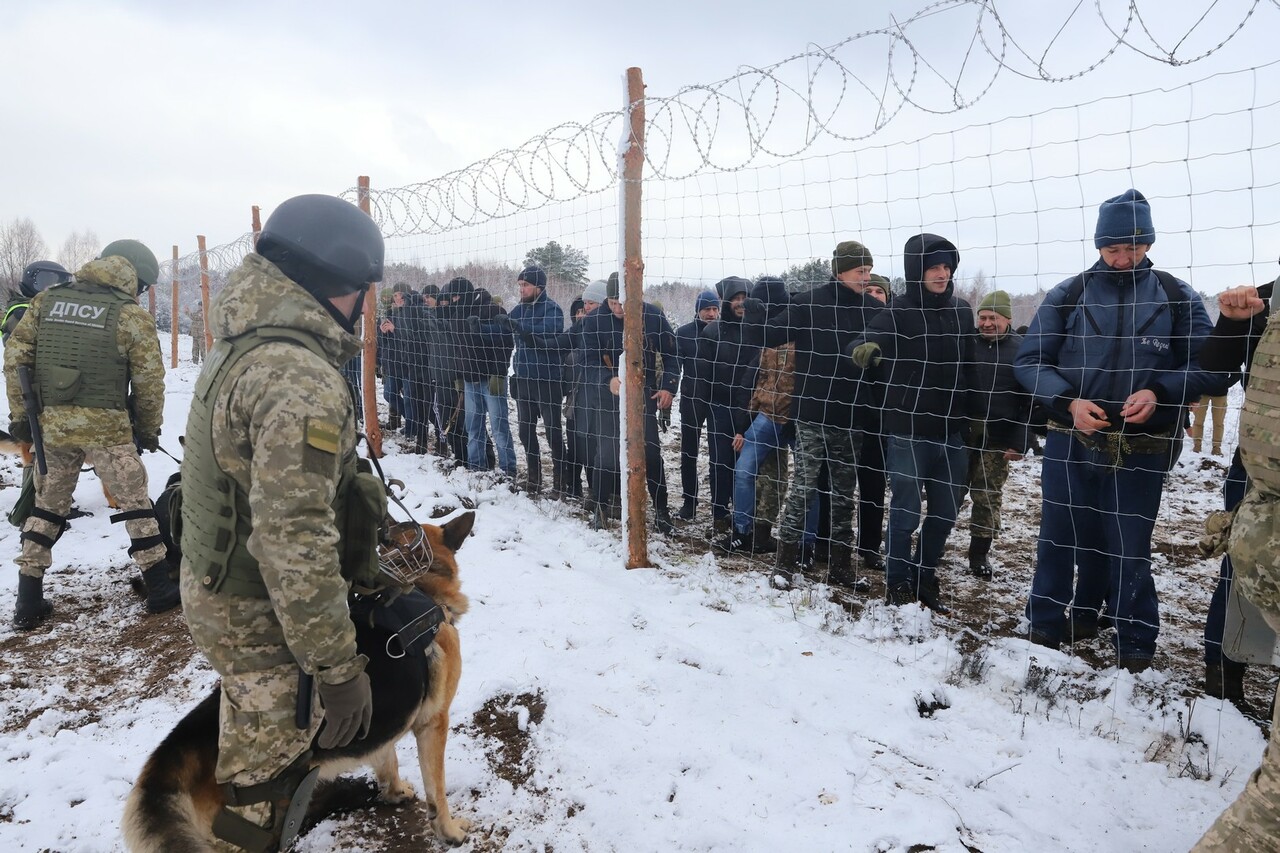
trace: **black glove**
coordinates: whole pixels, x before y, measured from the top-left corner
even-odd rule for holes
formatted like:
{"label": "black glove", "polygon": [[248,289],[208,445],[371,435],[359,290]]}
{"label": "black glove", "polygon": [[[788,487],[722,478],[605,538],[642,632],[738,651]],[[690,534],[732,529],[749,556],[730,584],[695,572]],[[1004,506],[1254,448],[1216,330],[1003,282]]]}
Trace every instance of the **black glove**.
{"label": "black glove", "polygon": [[31,444],[33,441],[32,430],[28,421],[12,421],[9,426],[8,431],[14,440],[22,443]]}
{"label": "black glove", "polygon": [[754,297],[749,297],[743,302],[744,312],[744,319],[752,323],[763,323],[767,318],[767,310],[763,301]]}
{"label": "black glove", "polygon": [[466,322],[472,331],[479,331],[481,326],[481,320],[479,316],[475,315],[471,315],[466,318]]}
{"label": "black glove", "polygon": [[139,433],[137,437],[137,443],[140,450],[144,450],[150,452],[155,452],[159,450],[159,438],[158,434],[151,434]]}
{"label": "black glove", "polygon": [[362,672],[353,678],[338,684],[319,683],[318,690],[324,711],[323,724],[317,740],[318,745],[323,749],[342,748],[358,736],[362,739],[367,735],[370,727],[373,709],[370,682],[366,673]]}

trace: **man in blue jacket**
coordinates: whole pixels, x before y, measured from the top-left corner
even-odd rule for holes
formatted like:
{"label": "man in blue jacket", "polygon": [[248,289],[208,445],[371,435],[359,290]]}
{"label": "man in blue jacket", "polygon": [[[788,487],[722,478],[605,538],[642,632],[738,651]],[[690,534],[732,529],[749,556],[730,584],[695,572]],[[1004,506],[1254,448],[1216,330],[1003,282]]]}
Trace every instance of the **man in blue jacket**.
{"label": "man in blue jacket", "polygon": [[700,441],[704,425],[709,427],[710,411],[710,380],[707,367],[699,358],[698,341],[702,330],[719,317],[719,298],[713,290],[703,290],[696,298],[694,319],[675,330],[681,375],[679,387],[681,476],[683,503],[676,517],[689,522],[694,518],[699,488],[698,463]]}
{"label": "man in blue jacket", "polygon": [[[1117,665],[1137,674],[1152,665],[1159,627],[1158,599],[1151,572],[1151,539],[1166,475],[1181,448],[1184,407],[1202,394],[1215,393],[1223,378],[1199,369],[1199,350],[1213,328],[1199,295],[1186,283],[1155,270],[1147,254],[1156,237],[1149,202],[1134,189],[1101,203],[1094,241],[1101,258],[1085,272],[1054,287],[1039,307],[1015,361],[1016,378],[1051,414],[1042,470],[1042,512],[1035,573],[1027,609],[1031,641],[1049,647],[1095,635],[1101,600],[1116,628]],[[1073,591],[1074,568],[1078,563],[1081,573]]]}
{"label": "man in blue jacket", "polygon": [[[525,489],[529,495],[539,495],[542,485],[542,471],[537,422],[541,417],[550,449],[553,478],[551,499],[560,500],[564,487],[564,442],[561,421],[561,410],[564,393],[561,354],[557,351],[532,347],[517,336],[512,365],[511,393],[516,402],[519,439],[525,450],[527,469]],[[546,295],[547,275],[541,266],[531,265],[521,271],[517,281],[520,301],[507,315],[518,330],[537,335],[559,335],[564,329],[564,317],[560,306]]]}

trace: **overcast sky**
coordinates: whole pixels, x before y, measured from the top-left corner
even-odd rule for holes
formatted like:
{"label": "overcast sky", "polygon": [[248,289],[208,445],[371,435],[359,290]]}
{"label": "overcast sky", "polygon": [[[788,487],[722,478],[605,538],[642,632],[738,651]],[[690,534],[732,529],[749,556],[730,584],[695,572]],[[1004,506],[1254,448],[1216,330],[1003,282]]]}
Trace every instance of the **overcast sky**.
{"label": "overcast sky", "polygon": [[[0,222],[30,216],[54,253],[70,232],[92,228],[102,240],[137,236],[166,258],[176,242],[183,254],[194,251],[197,232],[217,246],[246,232],[253,203],[267,215],[279,201],[302,192],[342,193],[363,173],[384,189],[426,181],[521,143],[562,122],[585,122],[622,104],[622,71],[631,64],[643,68],[650,96],[669,96],[683,86],[720,81],[746,65],[768,66],[816,45],[833,45],[857,33],[907,21],[925,5],[921,0],[698,3],[657,0],[638,6],[547,0],[538,3],[226,2],[196,6],[163,2],[42,2],[0,8],[0,105],[7,124],[0,143],[5,179],[0,196]],[[1098,22],[1091,3],[1047,2],[995,4],[1016,44],[1005,43],[1006,62],[1026,72],[1044,51],[1049,72],[1066,76],[1105,60],[1099,69],[1067,83],[1027,82],[971,49],[977,9],[958,5],[914,26],[910,35],[930,61],[916,68],[918,97],[932,110],[951,110],[938,77],[962,76],[961,97],[978,105],[955,115],[935,115],[907,105],[869,146],[1037,112],[1046,107],[1178,84],[1270,61],[1275,52],[1263,37],[1280,27],[1277,4],[1247,0],[1141,0],[1128,39],[1136,46],[1177,45],[1177,57],[1187,60],[1231,37],[1227,50],[1181,68],[1155,63],[1125,46],[1108,58],[1114,40]],[[853,53],[869,69],[886,66],[888,39],[865,39]],[[838,120],[874,124],[874,112],[855,90],[842,104]],[[815,255],[845,223],[825,215],[812,229]],[[1252,80],[1254,103],[1275,102],[1275,69]],[[1112,26],[1125,24],[1127,3],[1102,0]],[[1106,118],[1122,131],[1134,121],[1123,101]],[[774,265],[793,252],[801,262],[808,246],[761,252]],[[1276,247],[1263,245],[1245,264],[1276,256]],[[893,66],[903,75],[909,69],[900,50]],[[1213,89],[1200,88],[1196,96],[1212,103]],[[1121,145],[1117,157],[1142,157]]]}

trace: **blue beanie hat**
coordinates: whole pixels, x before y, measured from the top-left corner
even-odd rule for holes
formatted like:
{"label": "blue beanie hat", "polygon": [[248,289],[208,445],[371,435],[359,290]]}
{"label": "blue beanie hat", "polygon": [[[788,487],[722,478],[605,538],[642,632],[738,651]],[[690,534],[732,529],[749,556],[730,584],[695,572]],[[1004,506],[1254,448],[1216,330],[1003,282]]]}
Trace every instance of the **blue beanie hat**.
{"label": "blue beanie hat", "polygon": [[1094,241],[1097,249],[1116,244],[1153,244],[1156,237],[1149,203],[1137,189],[1129,189],[1125,193],[1106,200],[1100,206]]}
{"label": "blue beanie hat", "polygon": [[542,267],[537,265],[529,265],[524,268],[518,276],[517,281],[523,281],[545,290],[547,283],[547,278],[546,273]]}
{"label": "blue beanie hat", "polygon": [[695,315],[699,314],[704,308],[713,307],[719,307],[720,301],[715,291],[711,290],[703,290],[697,296],[695,302]]}

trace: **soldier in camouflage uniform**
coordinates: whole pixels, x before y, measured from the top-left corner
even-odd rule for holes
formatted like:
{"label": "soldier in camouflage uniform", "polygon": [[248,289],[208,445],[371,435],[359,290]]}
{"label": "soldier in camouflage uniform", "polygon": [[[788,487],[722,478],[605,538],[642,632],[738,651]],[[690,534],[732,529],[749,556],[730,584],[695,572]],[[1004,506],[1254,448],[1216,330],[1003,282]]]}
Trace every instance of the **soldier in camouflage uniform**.
{"label": "soldier in camouflage uniform", "polygon": [[[1280,314],[1273,310],[1254,354],[1245,404],[1240,421],[1240,453],[1250,479],[1250,489],[1236,511],[1232,526],[1229,551],[1237,583],[1245,596],[1258,607],[1271,627],[1280,632],[1280,434],[1275,425],[1280,413]],[[1220,815],[1191,853],[1257,853],[1261,851],[1280,851],[1280,702],[1276,703],[1269,742],[1259,768],[1253,772],[1239,798]],[[1243,320],[1260,313],[1265,306],[1257,294],[1239,298],[1239,304],[1231,306],[1220,300],[1223,312],[1237,311],[1230,317]]]}
{"label": "soldier in camouflage uniform", "polygon": [[154,255],[138,241],[124,240],[107,245],[100,257],[82,266],[73,281],[38,293],[5,347],[5,370],[13,437],[31,443],[32,434],[18,376],[20,366],[30,368],[43,409],[38,415],[48,472],[36,475],[36,507],[23,526],[14,628],[29,631],[52,612],[52,604],[43,597],[43,578],[52,561],[51,549],[66,527],[66,518],[82,465],[89,460],[121,509],[110,520],[125,522],[132,544],[128,552],[140,567],[147,592],[147,609],[155,614],[177,606],[179,599],[148,493],[146,473],[138,449],[157,450],[163,414],[164,373],[156,328],[150,315],[136,303],[136,296],[157,280],[158,266]]}
{"label": "soldier in camouflage uniform", "polygon": [[[354,332],[369,284],[382,278],[383,242],[376,225],[353,205],[331,196],[303,195],[284,202],[265,223],[255,253],[245,258],[209,311],[215,342],[197,384],[186,430],[183,487],[181,586],[186,619],[194,642],[222,678],[217,776],[229,803],[215,818],[214,834],[235,849],[273,849],[280,840],[287,805],[309,797],[309,749],[315,735],[320,748],[340,747],[367,733],[373,707],[364,656],[357,653],[340,550],[353,532],[351,489],[357,440],[352,397],[339,369],[361,348]],[[314,703],[310,683],[313,678],[320,703]]]}
{"label": "soldier in camouflage uniform", "polygon": [[189,330],[192,346],[192,364],[200,365],[205,356],[206,333],[202,302],[198,301],[187,313],[189,321]]}

